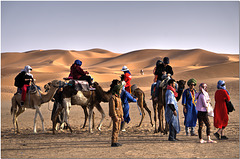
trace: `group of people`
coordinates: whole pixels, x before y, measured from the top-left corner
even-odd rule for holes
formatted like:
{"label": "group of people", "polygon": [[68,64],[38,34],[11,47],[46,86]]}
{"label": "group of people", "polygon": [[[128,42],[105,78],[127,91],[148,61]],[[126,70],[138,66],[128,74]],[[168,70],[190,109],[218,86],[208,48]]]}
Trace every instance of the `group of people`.
{"label": "group of people", "polygon": [[[217,143],[210,138],[210,124],[208,114],[208,110],[211,104],[210,98],[208,94],[206,82],[199,85],[199,91],[197,92],[195,88],[197,84],[196,79],[192,78],[187,81],[188,88],[184,90],[182,97],[183,112],[185,118],[184,122],[186,135],[197,136],[194,129],[198,120],[199,127],[198,131],[199,141],[201,143]],[[173,74],[172,68],[169,64],[169,57],[164,57],[163,61],[159,60],[156,62],[156,66],[153,71],[154,75],[154,82],[151,87],[151,95],[155,96],[154,100],[158,101],[159,85],[163,80],[167,79],[167,84],[165,98],[165,116],[166,120],[169,125],[169,134],[168,141],[177,141],[176,134],[180,132],[180,128],[178,108],[176,97],[179,95],[176,91],[176,84],[174,79],[172,78]],[[109,101],[109,115],[112,119],[113,123],[112,138],[111,147],[117,147],[122,145],[118,141],[118,135],[120,130],[125,131],[124,124],[130,122],[129,111],[129,102],[137,102],[138,98],[131,96],[131,74],[127,66],[123,66],[121,70],[124,72],[118,84],[113,87],[112,91],[112,95]],[[218,139],[229,139],[224,134],[224,130],[228,123],[228,112],[225,101],[230,101],[229,91],[227,91],[225,81],[219,80],[217,84],[217,90],[215,94],[214,123],[214,126],[219,130],[213,134]],[[30,84],[31,81],[34,81],[33,76],[31,73],[32,69],[28,64],[19,74],[15,79],[15,83],[18,79],[18,84],[15,84],[18,88],[22,95],[21,107],[23,106],[26,99],[27,88]],[[89,83],[90,88],[92,88],[92,83],[93,79],[89,76],[89,72],[85,71],[81,68],[82,62],[76,59],[70,68],[70,73],[68,79],[85,80]],[[203,140],[202,133],[203,124],[206,124],[207,141]],[[189,133],[189,128],[191,129]]]}

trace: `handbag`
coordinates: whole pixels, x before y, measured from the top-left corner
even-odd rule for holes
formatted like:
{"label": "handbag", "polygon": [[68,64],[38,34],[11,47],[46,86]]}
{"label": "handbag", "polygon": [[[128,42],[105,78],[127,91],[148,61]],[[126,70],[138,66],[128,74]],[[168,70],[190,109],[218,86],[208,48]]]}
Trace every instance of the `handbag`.
{"label": "handbag", "polygon": [[231,112],[235,111],[235,109],[232,103],[230,102],[232,101],[229,101],[225,100],[228,112],[228,115],[230,111]]}
{"label": "handbag", "polygon": [[211,103],[207,105],[209,106],[207,108],[208,116],[213,117],[214,117],[214,113],[213,108]]}

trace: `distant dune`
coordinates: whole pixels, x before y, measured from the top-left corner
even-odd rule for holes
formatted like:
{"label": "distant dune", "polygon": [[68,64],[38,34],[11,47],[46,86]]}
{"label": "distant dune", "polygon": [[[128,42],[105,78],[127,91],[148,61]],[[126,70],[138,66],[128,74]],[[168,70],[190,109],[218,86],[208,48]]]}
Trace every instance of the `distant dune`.
{"label": "distant dune", "polygon": [[[132,73],[132,83],[144,88],[144,90],[149,91],[153,79],[153,75],[152,71],[155,66],[155,64],[158,59],[162,60],[167,55],[170,59],[170,64],[173,68],[174,72],[174,78],[177,80],[182,79],[187,80],[190,78],[195,78],[200,82],[205,82],[210,84],[214,88],[219,79],[231,82],[231,87],[236,87],[236,92],[240,89],[238,88],[239,76],[239,55],[223,54],[219,54],[200,49],[184,50],[169,50],[149,49],[133,51],[125,54],[115,53],[101,49],[93,49],[82,51],[68,50],[34,50],[21,53],[1,53],[1,88],[3,97],[5,97],[4,93],[13,94],[16,89],[13,84],[14,82],[14,77],[23,69],[25,65],[30,65],[33,69],[32,73],[37,81],[37,84],[41,86],[54,79],[62,80],[63,78],[68,76],[70,67],[75,60],[79,59],[83,62],[82,66],[84,70],[88,70],[94,79],[105,87],[109,87],[109,83],[114,79],[119,79],[119,77],[122,73],[121,69],[123,65],[127,65]],[[143,69],[145,74],[140,76],[140,70]]]}

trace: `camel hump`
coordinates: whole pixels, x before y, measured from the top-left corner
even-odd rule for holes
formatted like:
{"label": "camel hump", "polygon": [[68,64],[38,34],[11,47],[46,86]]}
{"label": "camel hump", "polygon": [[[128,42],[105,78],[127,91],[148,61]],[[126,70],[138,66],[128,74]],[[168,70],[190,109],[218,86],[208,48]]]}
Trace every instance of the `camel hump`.
{"label": "camel hump", "polygon": [[138,88],[136,84],[133,84],[131,87],[131,92],[133,92]]}

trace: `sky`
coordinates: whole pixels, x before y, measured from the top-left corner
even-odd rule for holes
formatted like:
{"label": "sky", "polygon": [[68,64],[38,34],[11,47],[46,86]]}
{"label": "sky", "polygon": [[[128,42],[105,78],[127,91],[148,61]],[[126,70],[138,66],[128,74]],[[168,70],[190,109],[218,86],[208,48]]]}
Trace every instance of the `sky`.
{"label": "sky", "polygon": [[126,53],[132,51],[144,49],[193,49],[198,48],[218,53],[235,54],[239,54],[239,1],[140,1],[50,1],[1,1],[1,52],[23,52],[33,50],[48,50],[52,49],[75,50],[79,51],[97,48],[105,49],[117,53]]}

